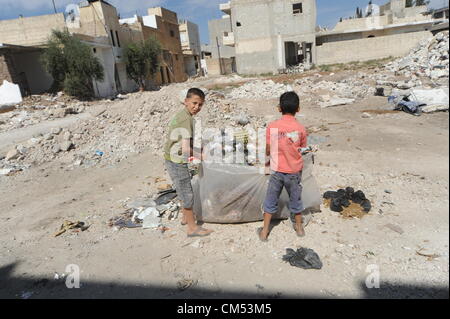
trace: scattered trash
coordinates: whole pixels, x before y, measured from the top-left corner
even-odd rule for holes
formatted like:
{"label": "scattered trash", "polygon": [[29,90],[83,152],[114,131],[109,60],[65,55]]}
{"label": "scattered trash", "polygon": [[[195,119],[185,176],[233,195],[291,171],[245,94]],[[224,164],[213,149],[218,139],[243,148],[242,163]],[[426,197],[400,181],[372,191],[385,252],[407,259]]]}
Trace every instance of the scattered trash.
{"label": "scattered trash", "polygon": [[371,252],[373,251],[368,251],[362,256],[366,256],[364,257],[369,258],[369,256],[375,256],[375,253]]}
{"label": "scattered trash", "polygon": [[429,252],[423,252],[423,249],[418,250],[420,251],[416,251],[416,254],[420,256],[427,257],[428,257],[427,259],[428,261],[432,261],[433,259],[441,257],[440,255],[431,253]]}
{"label": "scattered trash", "polygon": [[61,226],[59,231],[53,236],[56,237],[57,237],[69,230],[75,229],[76,232],[78,230],[76,229],[83,231],[87,230],[90,226],[91,225],[87,225],[87,227],[84,222],[79,222],[81,221],[74,222],[68,221],[66,220]]}
{"label": "scattered trash", "polygon": [[142,227],[142,224],[134,222],[133,219],[134,221],[135,213],[138,211],[135,209],[128,209],[128,210],[121,214],[121,215],[111,218],[108,223],[110,227],[117,226],[119,229],[124,228],[137,228]]}
{"label": "scattered trash", "polygon": [[449,89],[448,88],[428,89],[414,89],[402,94],[392,95],[388,97],[388,102],[395,105],[394,110],[398,110],[418,116],[424,113],[429,113],[439,111],[448,111],[449,107]]}
{"label": "scattered trash", "polygon": [[384,96],[384,88],[382,87],[377,87],[376,89],[375,96]]}
{"label": "scattered trash", "polygon": [[153,199],[149,198],[139,198],[127,204],[127,207],[130,208],[134,208],[136,209],[141,208],[156,207],[156,203]]}
{"label": "scattered trash", "polygon": [[104,154],[104,152],[97,150],[95,153],[96,155],[102,157]]}
{"label": "scattered trash", "polygon": [[171,188],[172,189],[170,189],[160,192],[158,196],[155,200],[156,205],[162,205],[167,204],[177,197],[176,190]]}
{"label": "scattered trash", "polygon": [[403,229],[396,225],[392,224],[386,224],[385,227],[386,227],[397,233],[402,234],[404,233]]}
{"label": "scattered trash", "polygon": [[35,293],[31,291],[27,292],[22,292],[21,295],[21,299],[28,299]]}
{"label": "scattered trash", "polygon": [[198,281],[196,280],[188,279],[184,279],[177,282],[177,286],[178,290],[183,291],[184,291],[196,285]]}
{"label": "scattered trash", "polygon": [[339,212],[345,218],[349,218],[356,217],[361,218],[371,210],[371,203],[366,197],[364,193],[360,190],[356,191],[356,193],[352,187],[348,187],[345,189],[340,189],[337,191],[329,191],[325,192],[323,196],[325,205],[335,212]]}
{"label": "scattered trash", "polygon": [[319,257],[316,252],[311,249],[301,247],[296,251],[290,248],[286,249],[286,255],[282,256],[283,261],[289,262],[291,266],[297,267],[305,269],[321,269],[323,265]]}
{"label": "scattered trash", "polygon": [[149,207],[151,208],[148,208],[138,216],[138,219],[141,219],[143,222],[142,227],[145,229],[153,228],[157,228],[161,226],[161,219],[159,211],[155,208],[153,207]]}

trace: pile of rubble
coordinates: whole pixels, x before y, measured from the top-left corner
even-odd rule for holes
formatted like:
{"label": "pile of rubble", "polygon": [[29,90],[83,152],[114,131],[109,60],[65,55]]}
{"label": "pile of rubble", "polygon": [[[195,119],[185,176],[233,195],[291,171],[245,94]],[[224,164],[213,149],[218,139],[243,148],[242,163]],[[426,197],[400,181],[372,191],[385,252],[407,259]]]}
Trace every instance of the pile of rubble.
{"label": "pile of rubble", "polygon": [[320,101],[318,104],[323,107],[327,107],[354,103],[358,99],[363,99],[363,98],[374,95],[374,90],[373,86],[366,84],[364,80],[373,80],[366,74],[361,72],[356,75],[342,79],[336,82],[323,80],[318,77],[315,79],[311,77],[302,78],[295,81],[295,89],[303,98],[303,102],[312,102],[317,103],[317,96],[320,96]]}
{"label": "pile of rubble", "polygon": [[[17,145],[6,154],[2,154],[4,158],[0,157],[0,169],[14,165],[37,165],[57,159],[72,166],[93,166],[101,162],[105,164],[111,164],[122,161],[132,154],[150,151],[162,156],[169,121],[182,106],[181,96],[186,90],[186,84],[175,84],[164,88],[157,92],[147,92],[130,94],[127,99],[115,101],[109,104],[93,118],[81,120],[66,128],[57,128],[44,135],[37,135],[21,145]],[[207,96],[206,104],[199,117],[202,121],[202,128],[210,127],[222,129],[226,127],[257,128],[264,124],[264,119],[248,115],[246,108],[238,105],[218,92],[210,92]]]}
{"label": "pile of rubble", "polygon": [[9,112],[0,113],[0,132],[3,132],[36,124],[43,121],[61,118],[71,114],[78,114],[84,112],[89,104],[89,102],[82,102],[67,96],[61,92],[56,95],[34,95],[27,97],[25,97],[21,103],[13,106]]}
{"label": "pile of rubble", "polygon": [[294,89],[289,85],[285,85],[280,83],[276,83],[271,80],[265,80],[263,81],[259,80],[248,82],[241,86],[232,90],[227,97],[231,99],[266,99],[279,98],[281,94],[282,94],[288,91],[292,91]]}
{"label": "pile of rubble", "polygon": [[386,67],[390,71],[394,72],[398,75],[403,75],[409,78],[413,76],[426,77],[436,80],[442,78],[449,78],[449,31],[439,33],[430,40],[424,40],[406,56],[393,62],[389,63]]}
{"label": "pile of rubble", "polygon": [[307,71],[311,70],[312,66],[310,63],[302,63],[294,66],[290,66],[287,68],[278,72],[281,74],[300,74],[306,71]]}

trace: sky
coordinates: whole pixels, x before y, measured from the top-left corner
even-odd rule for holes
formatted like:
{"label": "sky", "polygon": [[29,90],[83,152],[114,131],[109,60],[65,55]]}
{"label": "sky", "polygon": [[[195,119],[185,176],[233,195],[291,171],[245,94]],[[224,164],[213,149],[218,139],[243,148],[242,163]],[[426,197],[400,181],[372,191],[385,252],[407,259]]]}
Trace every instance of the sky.
{"label": "sky", "polygon": [[[186,19],[199,25],[201,40],[202,43],[208,43],[208,20],[221,18],[223,14],[219,9],[219,4],[227,2],[227,0],[106,0],[117,8],[121,18],[131,17],[135,14],[146,15],[146,9],[150,7],[161,6],[173,11],[177,12],[179,19]],[[357,7],[364,8],[368,5],[368,0],[317,0],[317,24],[331,28],[339,21],[340,17],[348,17],[354,15]],[[25,17],[55,13],[52,0],[0,0],[0,20],[9,19],[14,19],[21,15]],[[71,3],[78,3],[78,0],[54,0],[56,6],[57,12],[64,12],[67,5]],[[448,4],[449,0],[431,0],[430,7],[435,8],[441,7]],[[389,0],[376,0],[372,2],[381,5]]]}

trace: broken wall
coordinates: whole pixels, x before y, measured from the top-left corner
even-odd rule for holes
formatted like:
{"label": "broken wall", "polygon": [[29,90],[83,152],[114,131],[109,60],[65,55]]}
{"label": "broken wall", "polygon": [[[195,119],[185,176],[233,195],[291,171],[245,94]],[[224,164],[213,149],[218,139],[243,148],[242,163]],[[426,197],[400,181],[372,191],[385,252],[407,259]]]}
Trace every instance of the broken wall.
{"label": "broken wall", "polygon": [[31,94],[40,94],[45,92],[50,88],[53,83],[53,79],[50,74],[45,71],[40,62],[41,53],[38,51],[34,51],[32,52],[27,52],[15,53],[13,56],[15,63],[17,71],[20,75],[22,73],[26,78],[27,83]]}
{"label": "broken wall", "polygon": [[0,43],[27,46],[40,46],[46,43],[51,34],[52,29],[63,30],[65,27],[65,21],[63,13],[47,15],[40,16],[21,18],[9,20],[0,20]]}
{"label": "broken wall", "polygon": [[225,46],[223,43],[223,37],[225,32],[232,33],[231,18],[229,17],[227,18],[217,19],[208,21],[209,45],[206,46],[204,51],[208,51],[212,53],[212,58],[219,58],[219,54],[217,44],[219,41],[220,53],[220,58],[231,58],[236,56],[235,48],[230,46]]}
{"label": "broken wall", "polygon": [[225,75],[233,73],[233,69],[234,59],[230,58],[224,58],[220,59],[208,58],[209,59],[205,59],[205,60],[207,67],[208,75]]}
{"label": "broken wall", "polygon": [[390,57],[398,57],[408,54],[408,52],[419,44],[421,40],[432,37],[432,33],[427,31],[399,34],[380,37],[325,43],[316,48],[317,65],[321,65],[353,62],[358,61],[365,61]]}

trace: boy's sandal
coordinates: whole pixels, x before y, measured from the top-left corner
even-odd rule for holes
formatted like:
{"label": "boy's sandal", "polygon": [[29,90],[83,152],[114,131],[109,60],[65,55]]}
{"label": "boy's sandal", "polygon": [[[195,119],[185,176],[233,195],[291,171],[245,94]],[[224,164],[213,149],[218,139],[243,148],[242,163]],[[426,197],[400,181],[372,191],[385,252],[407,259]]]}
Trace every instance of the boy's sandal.
{"label": "boy's sandal", "polygon": [[203,227],[198,227],[192,234],[188,234],[187,237],[191,238],[192,237],[205,237],[210,235],[210,234],[214,231],[210,230],[208,232],[204,234],[198,233],[203,230],[204,231],[206,231],[206,229],[201,228]]}

